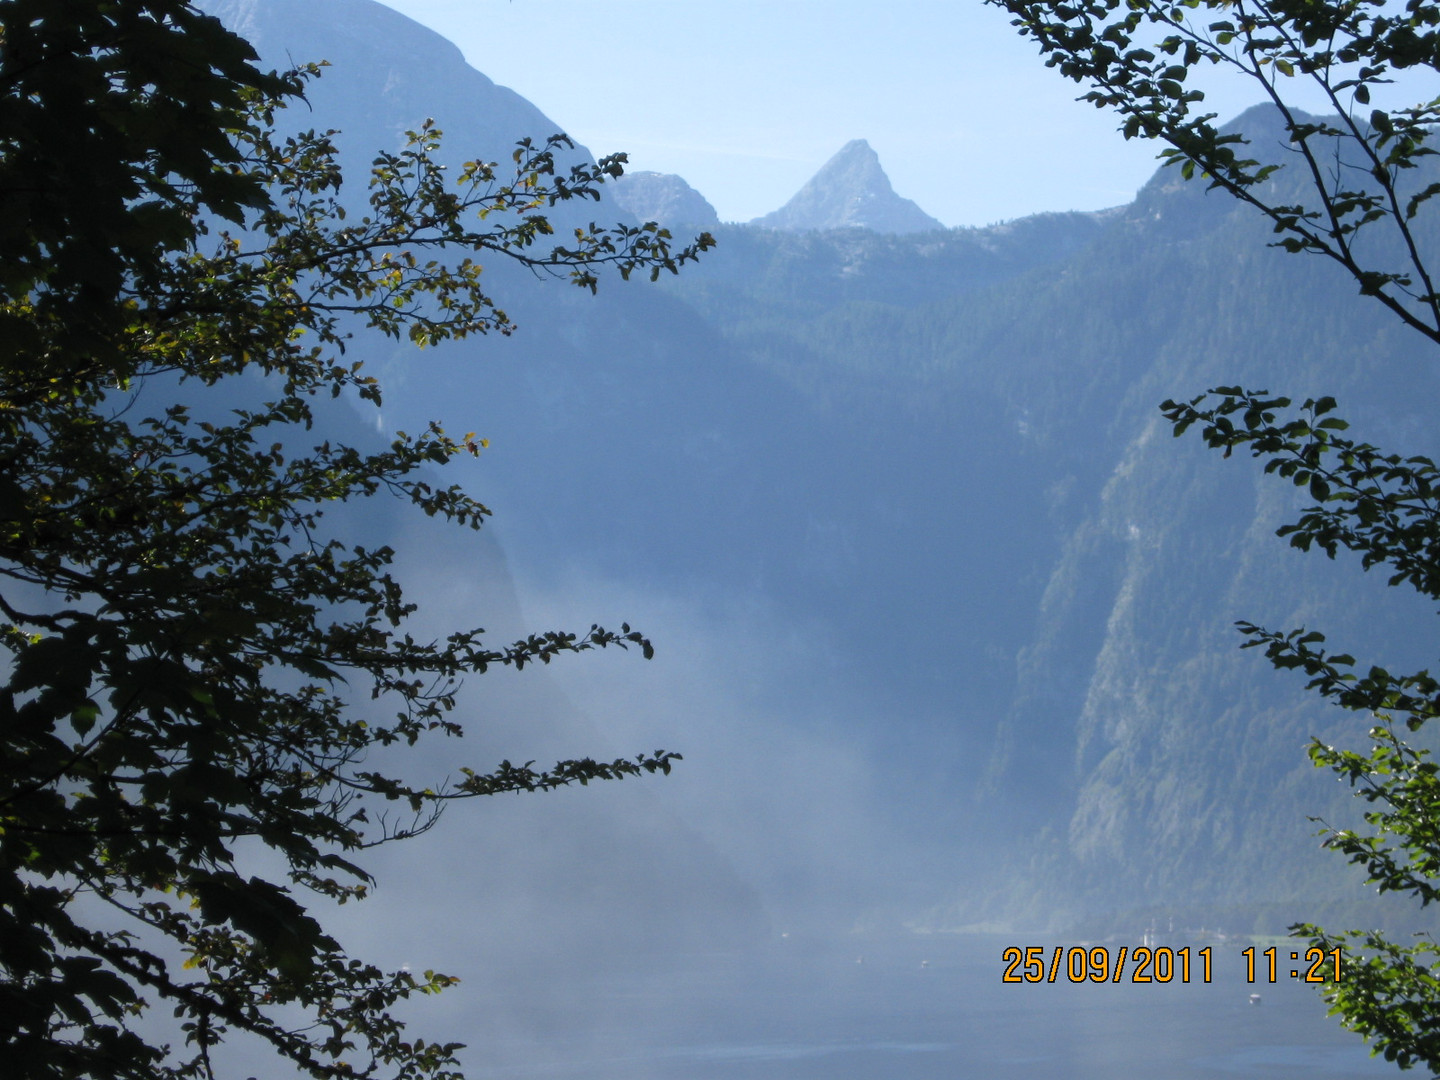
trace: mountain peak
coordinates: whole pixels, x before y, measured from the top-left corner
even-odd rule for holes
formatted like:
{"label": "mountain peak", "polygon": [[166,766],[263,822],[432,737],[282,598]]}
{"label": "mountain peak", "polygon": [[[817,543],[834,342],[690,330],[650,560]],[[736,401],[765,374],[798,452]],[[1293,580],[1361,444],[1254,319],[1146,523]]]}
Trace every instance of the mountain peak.
{"label": "mountain peak", "polygon": [[707,229],[718,227],[719,219],[712,205],[680,176],[649,171],[627,172],[612,184],[610,196],[619,207],[635,216],[640,221],[655,221],[666,227]]}
{"label": "mountain peak", "polygon": [[880,165],[878,155],[869,144],[867,139],[853,139],[843,147],[828,162],[826,167],[834,166],[838,162],[848,161],[852,159],[866,161],[876,169],[880,170]]}
{"label": "mountain peak", "polygon": [[843,146],[788,203],[779,210],[754,220],[751,224],[791,231],[861,227],[884,233],[911,233],[943,229],[945,225],[928,215],[913,202],[895,193],[876,153],[864,139],[855,139]]}

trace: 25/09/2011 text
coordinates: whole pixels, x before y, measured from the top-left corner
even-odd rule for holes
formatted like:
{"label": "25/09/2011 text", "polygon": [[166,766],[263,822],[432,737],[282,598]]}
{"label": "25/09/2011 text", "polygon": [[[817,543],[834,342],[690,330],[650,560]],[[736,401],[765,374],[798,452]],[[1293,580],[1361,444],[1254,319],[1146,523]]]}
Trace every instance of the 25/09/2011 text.
{"label": "25/09/2011 text", "polygon": [[[1002,983],[1053,983],[1062,978],[1071,983],[1097,983],[1129,981],[1135,983],[1190,983],[1192,976],[1192,951],[1189,946],[1177,949],[1166,946],[1120,947],[1112,951],[1108,946],[1082,947],[1055,946],[1052,950],[1041,947],[1008,947],[1003,950],[1002,961],[1005,965]],[[1300,952],[1290,952],[1290,959],[1300,965],[1289,970],[1290,978],[1313,983],[1337,982],[1341,980],[1342,956],[1339,948],[1326,952],[1316,948],[1306,949],[1302,965]],[[1277,951],[1273,946],[1259,954],[1261,964],[1256,963],[1256,951],[1253,946],[1241,952],[1247,962],[1247,982],[1254,983],[1258,974],[1262,981],[1275,982],[1277,977]],[[1195,949],[1193,974],[1203,983],[1212,981],[1212,946]]]}

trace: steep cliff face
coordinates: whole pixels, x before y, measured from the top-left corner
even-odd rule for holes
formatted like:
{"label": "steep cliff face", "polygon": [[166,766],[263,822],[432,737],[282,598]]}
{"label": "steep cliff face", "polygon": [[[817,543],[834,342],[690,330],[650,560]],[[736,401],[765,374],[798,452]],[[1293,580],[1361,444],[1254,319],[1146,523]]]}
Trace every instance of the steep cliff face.
{"label": "steep cliff face", "polygon": [[864,228],[881,233],[900,234],[941,230],[944,226],[919,208],[914,202],[895,193],[877,155],[864,139],[851,141],[825,164],[805,186],[781,208],[752,222],[755,226],[793,231]]}
{"label": "steep cliff face", "polygon": [[[1431,351],[1324,262],[1265,249],[1268,231],[1255,215],[1162,171],[1104,240],[1067,268],[1067,277],[1032,292],[1027,303],[1039,322],[1071,326],[1078,340],[1069,357],[1023,329],[1011,344],[1052,391],[1030,394],[1031,422],[1059,468],[1077,475],[1061,552],[1050,574],[1034,640],[1021,654],[1016,699],[1002,726],[991,774],[1001,788],[1041,799],[1065,792],[1067,821],[1051,820],[1060,875],[1097,906],[1131,903],[1286,904],[1291,912],[1359,894],[1356,875],[1314,845],[1310,814],[1343,821],[1358,813],[1347,791],[1310,767],[1303,750],[1311,737],[1363,746],[1367,719],[1323,706],[1254,653],[1239,652],[1235,620],[1318,629],[1363,660],[1413,669],[1432,663],[1433,615],[1410,597],[1359,571],[1356,560],[1298,553],[1273,534],[1309,500],[1251,463],[1205,451],[1193,433],[1176,442],[1156,413],[1157,402],[1236,382],[1296,398],[1333,393],[1362,436],[1405,453],[1434,453],[1437,444],[1423,417],[1438,385]],[[1113,328],[1106,357],[1089,346],[1097,313]],[[1085,294],[1088,279],[1117,299]],[[1087,395],[1109,382],[1108,403]]]}
{"label": "steep cliff face", "polygon": [[538,142],[563,129],[519,95],[470,67],[456,46],[413,20],[370,0],[200,0],[197,6],[223,20],[253,43],[266,63],[278,67],[325,60],[330,66],[306,93],[311,106],[293,105],[289,122],[294,126],[332,127],[351,134],[339,143],[359,168],[379,149],[396,150],[404,144],[406,133],[432,117],[449,137],[451,154],[461,160],[477,158],[505,161],[518,138],[529,137]]}

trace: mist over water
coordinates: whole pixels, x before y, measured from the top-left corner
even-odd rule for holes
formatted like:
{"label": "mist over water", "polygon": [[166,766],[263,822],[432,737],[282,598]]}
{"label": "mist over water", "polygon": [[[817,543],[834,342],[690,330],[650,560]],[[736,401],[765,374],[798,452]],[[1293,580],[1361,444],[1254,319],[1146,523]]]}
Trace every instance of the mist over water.
{"label": "mist over water", "polygon": [[[1316,990],[1291,980],[1247,982],[1240,938],[1214,946],[1212,982],[1168,983],[1003,984],[1007,946],[1076,944],[1020,935],[913,933],[900,928],[905,913],[973,873],[982,880],[985,851],[928,845],[902,826],[907,794],[888,787],[859,746],[837,734],[862,706],[837,675],[830,693],[816,692],[825,636],[749,599],[645,592],[592,575],[532,577],[493,545],[498,528],[477,548],[510,573],[456,583],[449,558],[406,567],[405,579],[438,626],[452,624],[469,609],[489,611],[503,641],[515,627],[588,626],[584,612],[620,612],[658,641],[656,659],[605,653],[571,657],[540,671],[496,671],[474,681],[459,712],[471,725],[464,741],[435,743],[426,752],[429,767],[580,753],[608,756],[671,747],[687,755],[671,776],[458,806],[430,835],[378,852],[376,897],[342,913],[347,944],[389,966],[433,967],[461,977],[460,985],[409,1010],[416,1032],[467,1042],[466,1068],[486,1080],[871,1080],[952,1080],[957,1077],[1092,1080],[1382,1076],[1394,1070],[1330,1020]],[[416,549],[435,553],[449,543],[436,536]]]}
{"label": "mist over water", "polygon": [[1000,954],[1011,939],[992,936],[904,936],[854,934],[826,941],[792,933],[751,948],[720,953],[671,952],[592,965],[577,957],[536,956],[525,963],[487,966],[444,1008],[417,1019],[421,1030],[439,1023],[471,1045],[464,1058],[475,1077],[516,1079],[752,1080],[949,1080],[970,1077],[1010,1080],[1126,1080],[1147,1077],[1199,1080],[1311,1077],[1364,1078],[1393,1074],[1394,1066],[1368,1057],[1361,1042],[1329,1022],[1313,989],[1287,983],[1248,985],[1237,947],[1217,952],[1212,984],[1133,985],[1079,984],[1002,985]]}

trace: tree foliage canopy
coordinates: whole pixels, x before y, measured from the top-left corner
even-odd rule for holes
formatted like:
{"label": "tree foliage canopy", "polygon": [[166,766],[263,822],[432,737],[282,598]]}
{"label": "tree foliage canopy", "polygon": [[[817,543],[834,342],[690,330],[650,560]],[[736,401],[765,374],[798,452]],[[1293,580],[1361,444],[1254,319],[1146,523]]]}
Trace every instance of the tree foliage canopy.
{"label": "tree foliage canopy", "polygon": [[[1377,107],[1389,84],[1408,73],[1440,68],[1440,6],[1415,1],[1400,9],[1381,0],[1171,0],[987,0],[1013,14],[1020,33],[1038,43],[1048,65],[1087,87],[1082,99],[1120,114],[1125,138],[1150,138],[1169,144],[1160,157],[1189,178],[1197,174],[1267,216],[1287,251],[1318,253],[1340,264],[1362,287],[1413,328],[1440,344],[1440,300],[1414,220],[1421,208],[1440,192],[1440,184],[1420,166],[1436,152],[1429,144],[1440,115],[1440,98],[1393,109]],[[1241,77],[1256,85],[1282,118],[1286,141],[1280,161],[1243,132],[1217,127],[1217,114],[1205,110],[1205,91],[1196,85],[1208,77]],[[1282,189],[1265,183],[1290,164],[1303,171],[1304,185]],[[1300,100],[1319,102],[1334,114],[1312,117],[1298,106]],[[1361,234],[1385,241],[1383,261],[1376,261],[1376,246],[1356,246]]]}
{"label": "tree foliage canopy", "polygon": [[[1403,7],[1375,0],[988,0],[1011,13],[1021,34],[1036,41],[1050,66],[1087,87],[1082,99],[1119,113],[1125,137],[1155,138],[1168,145],[1160,156],[1189,179],[1198,175],[1266,216],[1282,249],[1330,258],[1405,324],[1440,345],[1440,295],[1428,262],[1435,232],[1425,212],[1440,189],[1433,161],[1440,97],[1397,108],[1378,105],[1393,80],[1440,71],[1440,4],[1410,0]],[[1430,458],[1388,452],[1349,437],[1331,398],[1308,399],[1296,411],[1288,398],[1235,385],[1161,407],[1177,437],[1197,424],[1206,443],[1225,452],[1246,448],[1271,473],[1303,489],[1314,503],[1277,532],[1301,551],[1358,552],[1363,569],[1386,568],[1389,583],[1440,601],[1440,470]],[[1426,670],[1401,675],[1326,648],[1324,634],[1304,627],[1280,633],[1242,621],[1246,648],[1261,648],[1274,668],[1304,672],[1310,689],[1335,705],[1367,715],[1370,747],[1361,752],[1312,741],[1310,759],[1348,782],[1368,805],[1365,830],[1323,826],[1324,844],[1362,867],[1378,890],[1409,893],[1426,906],[1440,896],[1440,764],[1409,739],[1440,713],[1440,682]],[[1401,945],[1372,930],[1335,933],[1301,922],[1291,929],[1324,950],[1344,949],[1343,978],[1325,987],[1332,1012],[1402,1069],[1421,1063],[1440,1076],[1440,948],[1429,938]],[[1193,75],[1212,68],[1240,74],[1260,88],[1281,119],[1285,140],[1279,160],[1240,131],[1218,128]],[[1302,93],[1333,113],[1311,117],[1295,104]]]}
{"label": "tree foliage canopy", "polygon": [[[391,549],[353,544],[329,527],[327,507],[379,493],[475,529],[489,511],[459,487],[433,487],[425,472],[485,445],[434,426],[372,451],[313,436],[319,401],[348,394],[379,404],[381,389],[342,353],[354,327],[424,344],[512,327],[481,284],[482,260],[507,259],[594,290],[601,271],[672,273],[711,242],[676,248],[659,227],[583,228],[559,243],[546,214],[557,203],[590,199],[623,169],[623,155],[563,170],[556,162],[569,140],[522,141],[507,167],[473,161],[452,179],[434,160],[441,133],[426,125],[401,152],[376,156],[364,213],[346,213],[334,146],[325,132],[279,138],[272,121],[318,69],[262,74],[247,43],[182,0],[0,0],[0,633],[7,658],[0,670],[0,1018],[9,1069],[29,1077],[212,1077],[225,1040],[252,1038],[312,1076],[455,1076],[454,1046],[412,1039],[388,1010],[398,999],[443,988],[446,975],[383,971],[348,956],[311,911],[305,892],[344,903],[367,893],[364,849],[426,829],[447,801],[670,770],[673,753],[470,770],[449,786],[416,786],[366,765],[369,750],[462,731],[450,715],[461,676],[610,645],[652,650],[632,628],[542,633],[496,648],[471,628],[431,642],[405,632],[412,606],[388,571]],[[154,1042],[145,1011],[176,1017],[170,1044]]]}

